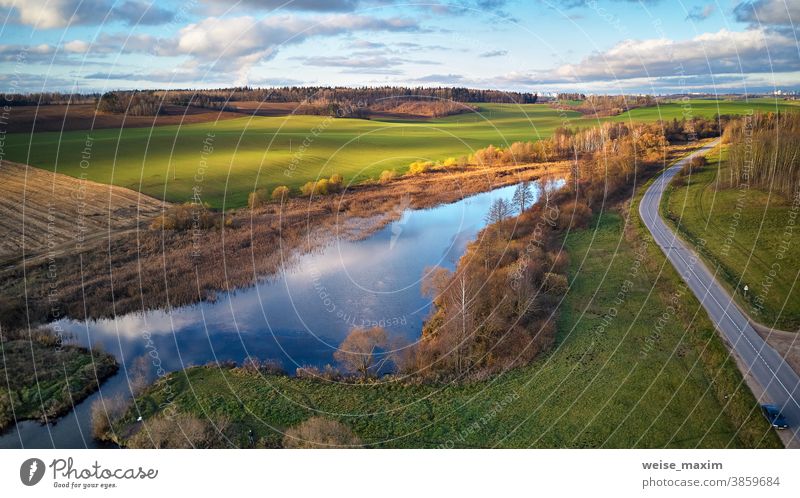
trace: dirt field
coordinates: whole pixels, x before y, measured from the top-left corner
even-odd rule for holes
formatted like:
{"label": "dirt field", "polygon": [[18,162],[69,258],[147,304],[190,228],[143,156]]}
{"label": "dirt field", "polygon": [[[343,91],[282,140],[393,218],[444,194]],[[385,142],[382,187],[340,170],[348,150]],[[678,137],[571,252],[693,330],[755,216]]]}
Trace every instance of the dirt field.
{"label": "dirt field", "polygon": [[127,189],[96,183],[46,171],[21,164],[2,161],[0,165],[0,259],[0,268],[25,258],[29,260],[46,252],[72,251],[95,244],[107,237],[109,232],[118,232],[133,229],[161,212],[162,203],[152,198]]}
{"label": "dirt field", "polygon": [[110,114],[96,113],[94,104],[22,106],[11,107],[10,114],[5,129],[6,133],[60,131],[117,128],[138,128],[156,126],[198,123],[244,117],[238,112],[222,112],[202,108],[171,105],[163,107],[165,114],[154,116],[127,116],[120,114]]}

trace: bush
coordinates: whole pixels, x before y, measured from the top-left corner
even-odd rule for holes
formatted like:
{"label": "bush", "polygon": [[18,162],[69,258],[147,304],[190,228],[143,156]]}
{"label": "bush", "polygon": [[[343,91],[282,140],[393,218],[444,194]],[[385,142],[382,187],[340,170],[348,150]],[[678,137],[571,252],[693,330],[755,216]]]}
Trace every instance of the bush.
{"label": "bush", "polygon": [[435,165],[435,163],[431,161],[414,161],[409,167],[408,174],[411,175],[424,174],[431,170]]}
{"label": "bush", "polygon": [[583,228],[587,227],[593,213],[586,203],[579,201],[574,201],[572,202],[568,202],[561,206],[558,222],[559,228],[574,229]]}
{"label": "bush", "polygon": [[272,201],[281,201],[288,197],[290,193],[290,189],[286,186],[277,186],[272,192],[271,197]]}
{"label": "bush", "polygon": [[255,209],[267,203],[267,199],[266,192],[262,190],[257,190],[250,193],[248,197],[248,208]]}
{"label": "bush", "polygon": [[568,282],[567,277],[561,274],[547,272],[544,275],[544,283],[545,291],[551,295],[560,296],[566,294],[568,287]]}
{"label": "bush", "polygon": [[317,181],[310,181],[303,185],[300,189],[303,196],[327,195],[328,191],[328,179],[321,179]]}
{"label": "bush", "polygon": [[95,439],[102,440],[109,440],[112,435],[112,423],[123,415],[127,409],[128,405],[122,397],[118,395],[111,398],[100,398],[94,401],[91,406],[91,412],[92,434]]}
{"label": "bush", "polygon": [[334,174],[328,179],[322,179],[315,181],[309,181],[299,189],[303,196],[325,195],[332,193],[340,192],[343,188],[343,177],[338,174]]}
{"label": "bush", "polygon": [[340,192],[343,188],[343,176],[337,173],[333,173],[335,174],[331,175],[327,182],[327,192],[332,193]]}
{"label": "bush", "polygon": [[339,422],[320,417],[313,417],[292,428],[287,430],[283,442],[285,448],[304,448],[309,449],[332,448],[350,448],[362,445],[361,440],[353,434],[349,427]]}
{"label": "bush", "polygon": [[213,212],[207,204],[203,204],[188,202],[181,205],[175,205],[170,207],[152,221],[150,227],[154,229],[183,231],[191,229],[200,229],[204,230],[219,227],[221,224],[221,218],[218,213]]}
{"label": "bush", "polygon": [[381,183],[387,183],[393,180],[396,176],[395,172],[390,170],[385,170],[380,174],[379,181]]}

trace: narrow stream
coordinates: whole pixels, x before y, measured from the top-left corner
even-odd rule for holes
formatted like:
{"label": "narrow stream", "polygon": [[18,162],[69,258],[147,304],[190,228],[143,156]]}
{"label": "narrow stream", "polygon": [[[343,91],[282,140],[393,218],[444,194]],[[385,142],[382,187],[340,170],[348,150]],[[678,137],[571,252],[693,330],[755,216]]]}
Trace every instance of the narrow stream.
{"label": "narrow stream", "polygon": [[[511,199],[515,186],[508,186],[426,210],[406,210],[398,220],[361,241],[336,240],[321,251],[301,256],[279,275],[250,289],[223,294],[213,303],[202,303],[168,311],[158,310],[87,322],[63,320],[59,324],[82,345],[99,346],[116,356],[121,366],[120,372],[103,384],[100,390],[76,406],[72,412],[52,424],[23,421],[0,437],[0,448],[72,448],[99,447],[91,437],[91,403],[100,396],[130,395],[129,379],[124,370],[133,368],[136,361],[150,368],[153,379],[159,366],[168,372],[217,360],[241,361],[248,357],[278,360],[289,373],[301,366],[322,366],[333,363],[333,352],[353,326],[381,325],[394,337],[412,341],[418,338],[431,301],[420,293],[420,287],[425,268],[436,265],[453,268],[468,244],[485,225],[485,217],[492,202],[498,198]],[[532,187],[537,198],[541,190],[537,182]]]}

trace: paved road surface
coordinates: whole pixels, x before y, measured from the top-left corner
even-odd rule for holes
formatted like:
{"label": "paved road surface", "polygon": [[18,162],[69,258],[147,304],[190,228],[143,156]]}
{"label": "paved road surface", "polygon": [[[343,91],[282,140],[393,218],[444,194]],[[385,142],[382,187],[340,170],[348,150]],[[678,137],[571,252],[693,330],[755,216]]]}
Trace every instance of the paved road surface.
{"label": "paved road surface", "polygon": [[704,264],[698,260],[696,255],[662,220],[659,213],[659,206],[664,189],[675,174],[695,155],[704,153],[717,144],[715,142],[701,149],[677,163],[656,180],[644,195],[639,209],[642,219],[658,244],[705,308],[711,319],[738,356],[746,371],[750,373],[772,403],[780,406],[790,426],[784,439],[792,443],[787,446],[800,447],[800,379],[790,366],[761,338],[727,293]]}

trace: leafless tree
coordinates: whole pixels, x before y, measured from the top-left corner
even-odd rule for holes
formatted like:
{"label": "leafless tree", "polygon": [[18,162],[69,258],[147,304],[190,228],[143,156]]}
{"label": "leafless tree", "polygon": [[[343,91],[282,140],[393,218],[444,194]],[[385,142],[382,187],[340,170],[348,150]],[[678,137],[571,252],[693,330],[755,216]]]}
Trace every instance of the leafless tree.
{"label": "leafless tree", "polygon": [[389,359],[388,355],[379,356],[379,350],[388,344],[388,337],[386,331],[380,327],[364,328],[356,327],[349,334],[334,354],[334,358],[348,371],[357,372],[364,378],[378,372]]}

